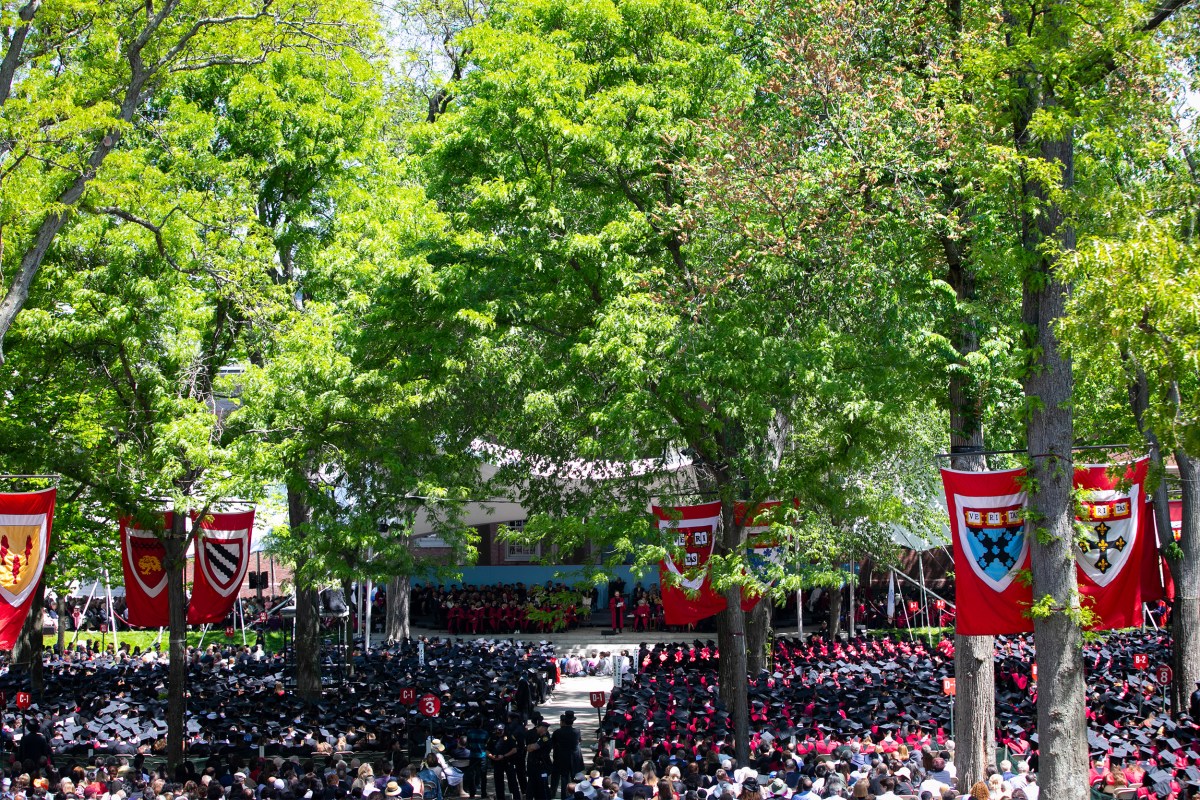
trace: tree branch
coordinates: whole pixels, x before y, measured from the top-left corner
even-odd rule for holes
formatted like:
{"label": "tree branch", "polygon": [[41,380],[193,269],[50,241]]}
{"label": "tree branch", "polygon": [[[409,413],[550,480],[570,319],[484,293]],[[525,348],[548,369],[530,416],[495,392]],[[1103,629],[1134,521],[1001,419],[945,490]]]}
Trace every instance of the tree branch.
{"label": "tree branch", "polygon": [[265,0],[262,10],[253,14],[238,14],[221,17],[212,17],[197,19],[179,38],[175,43],[150,71],[152,73],[171,63],[179,56],[194,37],[206,28],[221,25],[225,25],[240,22],[251,22],[272,16],[268,10],[272,0]]}
{"label": "tree branch", "polygon": [[1184,6],[1189,4],[1192,0],[1164,0],[1164,2],[1160,2],[1154,13],[1139,26],[1138,30],[1142,32],[1151,32],[1160,26]]}
{"label": "tree branch", "polygon": [[0,65],[0,108],[4,105],[10,95],[12,82],[20,62],[25,40],[32,25],[32,21],[40,6],[42,0],[31,0],[19,11],[19,18],[22,24],[17,27],[4,58]]}
{"label": "tree branch", "polygon": [[[161,227],[120,208],[106,205],[95,210],[137,225],[149,231],[153,234],[159,254],[177,271],[183,272],[175,260],[167,251]],[[173,211],[168,214],[168,219]]]}

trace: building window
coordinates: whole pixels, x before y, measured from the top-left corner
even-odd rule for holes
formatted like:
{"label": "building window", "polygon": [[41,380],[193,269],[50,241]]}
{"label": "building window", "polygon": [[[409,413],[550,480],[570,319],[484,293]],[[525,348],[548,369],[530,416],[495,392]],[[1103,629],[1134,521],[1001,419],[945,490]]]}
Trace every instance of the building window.
{"label": "building window", "polygon": [[[533,561],[540,557],[541,551],[540,544],[529,544],[509,541],[505,542],[506,550],[505,560],[512,562],[528,562]],[[525,520],[508,521],[502,525],[510,531],[523,531],[525,526]]]}
{"label": "building window", "polygon": [[423,549],[446,548],[450,547],[449,543],[443,538],[439,536],[431,535],[413,539],[417,548]]}

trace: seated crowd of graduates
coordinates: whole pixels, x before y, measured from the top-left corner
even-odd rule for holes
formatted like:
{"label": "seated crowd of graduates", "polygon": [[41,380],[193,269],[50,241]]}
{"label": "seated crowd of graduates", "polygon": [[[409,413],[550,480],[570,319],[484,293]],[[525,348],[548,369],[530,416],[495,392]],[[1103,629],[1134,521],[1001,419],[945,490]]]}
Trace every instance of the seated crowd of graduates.
{"label": "seated crowd of graduates", "polygon": [[[943,679],[953,675],[953,640],[944,638],[930,645],[878,635],[832,642],[819,638],[776,640],[770,669],[750,681],[751,743],[759,773],[780,772],[791,757],[814,773],[822,763],[828,779],[836,765],[824,763],[845,750],[876,755],[885,766],[895,753],[952,750],[949,739],[951,699],[943,693]],[[1154,666],[1170,654],[1170,637],[1160,631],[1111,634],[1084,645],[1089,687],[1088,717],[1090,749],[1106,766],[1105,785],[1132,784],[1146,797],[1173,800],[1191,796],[1200,785],[1200,730],[1190,715],[1172,717],[1153,678]],[[637,659],[641,670],[623,687],[613,691],[601,725],[600,756],[608,762],[639,766],[647,755],[673,757],[682,772],[695,769],[712,774],[724,753],[732,753],[732,723],[718,693],[716,643],[699,641],[691,643],[642,646]],[[1037,745],[1032,636],[997,637],[996,667],[997,744],[1036,772]],[[1003,793],[1003,774],[1000,787],[983,787],[989,800],[1018,796]],[[1133,655],[1148,654],[1148,669],[1135,669]],[[961,796],[974,797],[973,789],[945,782]],[[889,796],[869,787],[864,797]],[[861,795],[817,794],[804,798]],[[909,778],[919,773],[909,766]]]}
{"label": "seated crowd of graduates", "polygon": [[[196,758],[225,753],[261,752],[267,756],[307,756],[354,752],[388,752],[398,761],[423,753],[427,735],[450,737],[470,726],[485,726],[515,708],[528,715],[549,697],[558,674],[551,645],[431,639],[373,648],[369,655],[357,651],[352,658],[353,673],[328,688],[317,703],[305,702],[286,681],[288,669],[284,655],[265,652],[260,646],[211,645],[203,650],[189,648],[185,742],[187,756]],[[45,689],[26,713],[5,715],[0,728],[0,748],[9,753],[41,741],[46,757],[66,760],[98,755],[162,755],[165,750],[167,658],[164,650],[100,650],[84,647],[61,654],[47,649],[43,667]],[[7,665],[0,670],[0,693],[9,698],[30,689],[28,673]],[[430,693],[439,698],[442,707],[435,719],[426,718],[400,691],[408,687],[417,698]]]}
{"label": "seated crowd of graduates", "polygon": [[866,800],[898,800],[909,797],[924,800],[1036,800],[1039,796],[1034,758],[990,767],[985,780],[965,789],[957,788],[953,740],[938,742],[928,738],[908,744],[889,735],[876,742],[855,738],[839,745],[828,741],[817,750],[790,739],[783,741],[766,734],[760,737],[747,764],[739,764],[733,756],[733,745],[726,735],[717,737],[695,750],[669,741],[622,755],[602,749],[588,780],[580,781],[575,800],[716,800],[821,800],[825,798],[862,798]]}

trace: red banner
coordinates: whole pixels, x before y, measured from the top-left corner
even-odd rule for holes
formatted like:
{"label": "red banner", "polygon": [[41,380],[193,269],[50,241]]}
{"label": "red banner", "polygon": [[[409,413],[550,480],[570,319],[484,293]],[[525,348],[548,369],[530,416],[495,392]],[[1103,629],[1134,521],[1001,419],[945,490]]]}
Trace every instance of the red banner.
{"label": "red banner", "polygon": [[721,502],[715,501],[710,503],[664,509],[656,506],[652,508],[660,530],[671,545],[684,551],[684,564],[678,564],[669,556],[660,562],[660,582],[665,622],[669,625],[687,625],[713,616],[726,608],[726,599],[712,588],[707,566],[721,521]]}
{"label": "red banner", "polygon": [[128,619],[130,626],[145,627],[161,627],[169,625],[169,610],[167,584],[165,545],[161,537],[173,524],[174,512],[166,511],[161,514],[160,521],[161,527],[156,530],[134,527],[131,517],[120,519],[120,536]]}
{"label": "red banner", "polygon": [[[746,520],[746,504],[742,502],[735,503],[734,514],[735,525],[744,525],[747,538],[748,554],[747,562],[751,570],[765,571],[771,563],[780,564],[782,557],[781,544],[767,535],[770,528],[770,511],[781,505],[780,501],[768,501],[758,505],[752,519]],[[751,611],[761,599],[761,595],[747,592],[743,589],[742,609],[747,612]],[[769,587],[772,581],[762,581]]]}
{"label": "red banner", "polygon": [[193,624],[220,623],[228,616],[233,607],[247,572],[252,536],[254,513],[253,509],[243,512],[211,513],[202,520],[193,519],[193,525],[200,525],[196,538],[193,577],[193,589],[188,610],[188,623]]}
{"label": "red banner", "polygon": [[[1182,500],[1173,500],[1168,502],[1170,525],[1174,541],[1179,543],[1182,533]],[[1163,577],[1163,594],[1166,599],[1174,601],[1175,597],[1175,586],[1172,574],[1165,558],[1161,558],[1161,566]]]}
{"label": "red banner", "polygon": [[1024,527],[1025,492],[1021,485],[1025,470],[1010,470],[998,472],[965,472],[943,469],[941,473],[945,489],[953,544],[957,602],[956,632],[965,635],[993,635],[1032,632],[1032,622],[1026,615],[1032,600],[1031,587],[1017,577],[1030,566],[1029,546]]}
{"label": "red banner", "polygon": [[49,548],[56,494],[55,488],[41,491],[25,493],[0,493],[0,649],[11,650],[28,615],[36,588],[42,576]]}
{"label": "red banner", "polygon": [[1108,465],[1087,465],[1075,469],[1074,487],[1082,492],[1080,516],[1076,519],[1082,532],[1082,543],[1077,536],[1075,551],[1079,589],[1097,620],[1091,629],[1098,630],[1139,626],[1142,621],[1143,583],[1146,530],[1144,481],[1146,477],[1148,460],[1142,457],[1130,465],[1120,477],[1111,477]]}
{"label": "red banner", "polygon": [[1149,497],[1144,505],[1141,518],[1144,534],[1141,561],[1142,602],[1152,605],[1167,597],[1165,584],[1170,581],[1170,574],[1164,558],[1160,555],[1160,551],[1154,517],[1154,506]]}

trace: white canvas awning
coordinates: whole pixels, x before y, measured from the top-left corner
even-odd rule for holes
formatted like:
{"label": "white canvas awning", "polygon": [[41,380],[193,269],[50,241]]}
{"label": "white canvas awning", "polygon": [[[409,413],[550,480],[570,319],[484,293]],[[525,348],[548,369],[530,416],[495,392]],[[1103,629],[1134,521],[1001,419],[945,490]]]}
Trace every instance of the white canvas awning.
{"label": "white canvas awning", "polygon": [[923,552],[944,547],[949,547],[951,543],[951,537],[949,527],[945,524],[937,536],[927,536],[918,534],[899,525],[893,525],[891,533],[893,542],[901,547],[919,552]]}

